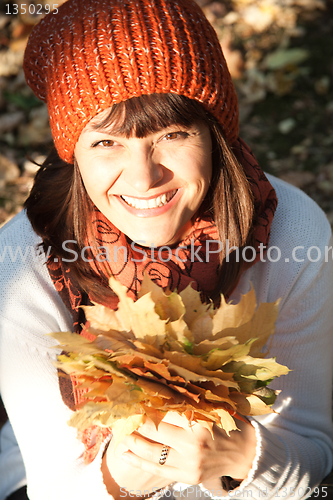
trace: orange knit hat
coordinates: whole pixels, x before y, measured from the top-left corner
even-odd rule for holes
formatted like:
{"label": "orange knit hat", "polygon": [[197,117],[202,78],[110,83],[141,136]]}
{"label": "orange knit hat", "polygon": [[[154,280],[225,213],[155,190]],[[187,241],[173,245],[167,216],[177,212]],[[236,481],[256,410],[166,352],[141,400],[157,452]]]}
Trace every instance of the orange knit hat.
{"label": "orange knit hat", "polygon": [[176,93],[199,101],[221,124],[226,140],[230,145],[238,136],[238,107],[236,93],[216,33],[194,0],[69,0],[58,8],[58,12],[48,14],[32,31],[26,49],[24,59],[24,69],[27,82],[38,98],[47,103],[54,142],[60,157],[72,164],[75,145],[84,127],[96,114],[112,105],[134,97],[155,93]]}

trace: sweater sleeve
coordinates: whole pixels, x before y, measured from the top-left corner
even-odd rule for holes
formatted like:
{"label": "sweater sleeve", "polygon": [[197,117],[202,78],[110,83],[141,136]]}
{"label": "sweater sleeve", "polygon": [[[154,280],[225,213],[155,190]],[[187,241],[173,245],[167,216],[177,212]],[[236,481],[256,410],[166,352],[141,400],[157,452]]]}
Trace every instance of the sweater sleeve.
{"label": "sweater sleeve", "polygon": [[247,288],[251,281],[255,287],[258,302],[267,302],[281,298],[275,334],[269,355],[276,357],[277,361],[289,367],[290,373],[272,382],[270,387],[281,390],[274,407],[276,413],[251,419],[257,434],[257,455],[248,477],[241,485],[239,492],[253,498],[277,498],[296,499],[307,498],[313,490],[332,469],[333,448],[332,407],[333,310],[332,306],[333,288],[333,277],[331,229],[324,215],[315,203],[298,190],[273,179],[278,195],[280,205],[272,229],[270,247],[276,249],[265,258],[267,262],[258,262],[242,280],[241,288]]}
{"label": "sweater sleeve", "polygon": [[26,485],[26,475],[20,451],[11,426],[9,420],[7,421],[0,430],[0,479],[1,477],[0,486],[0,500],[4,500],[11,494],[20,488]]}
{"label": "sweater sleeve", "polygon": [[71,317],[62,302],[51,281],[41,256],[35,255],[34,250],[38,242],[24,214],[21,214],[2,229],[0,236],[0,256],[1,260],[0,289],[0,391],[22,455],[26,471],[29,497],[33,500],[71,500],[78,498],[85,500],[95,498],[108,500],[112,497],[108,494],[104,485],[101,470],[101,459],[102,449],[92,464],[85,465],[83,459],[83,446],[76,436],[76,430],[66,425],[72,413],[63,403],[60,392],[57,373],[54,363],[60,348],[54,348],[55,341],[46,334],[55,331],[64,331],[73,329]]}

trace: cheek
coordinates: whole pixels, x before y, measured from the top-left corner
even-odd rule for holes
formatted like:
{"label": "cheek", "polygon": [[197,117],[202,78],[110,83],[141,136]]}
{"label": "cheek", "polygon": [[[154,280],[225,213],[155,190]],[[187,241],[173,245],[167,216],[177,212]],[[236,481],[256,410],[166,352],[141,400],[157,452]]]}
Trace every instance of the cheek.
{"label": "cheek", "polygon": [[205,184],[210,184],[212,177],[212,165],[211,160],[207,162],[206,162],[203,167],[202,166],[201,173],[202,177]]}
{"label": "cheek", "polygon": [[206,194],[211,183],[213,174],[212,160],[213,159],[209,158],[204,165],[202,173],[203,175],[205,186]]}
{"label": "cheek", "polygon": [[194,150],[184,151],[181,157],[179,157],[175,163],[178,167],[176,171],[177,174],[190,184],[201,186],[208,184],[209,186],[212,176],[212,167],[211,150],[206,151],[206,148],[199,148]]}
{"label": "cheek", "polygon": [[81,169],[80,171],[82,180],[86,190],[89,195],[92,196],[96,193],[98,192],[98,188],[99,184],[97,179],[98,179],[96,175],[94,176],[90,173],[92,172],[86,171]]}
{"label": "cheek", "polygon": [[115,177],[112,171],[108,167],[104,166],[102,162],[92,161],[88,161],[83,164],[79,164],[79,168],[82,180],[88,193],[88,194],[97,193],[106,193],[109,189],[115,182]]}
{"label": "cheek", "polygon": [[212,176],[212,165],[211,160],[205,157],[199,165],[196,171],[196,181],[198,185],[199,189],[203,190],[206,195],[207,191],[211,182]]}
{"label": "cheek", "polygon": [[211,147],[210,143],[202,146],[192,157],[192,164],[195,168],[189,169],[189,175],[191,175],[190,172],[192,172],[192,177],[197,179],[197,182],[205,186],[210,184],[212,176],[212,160]]}

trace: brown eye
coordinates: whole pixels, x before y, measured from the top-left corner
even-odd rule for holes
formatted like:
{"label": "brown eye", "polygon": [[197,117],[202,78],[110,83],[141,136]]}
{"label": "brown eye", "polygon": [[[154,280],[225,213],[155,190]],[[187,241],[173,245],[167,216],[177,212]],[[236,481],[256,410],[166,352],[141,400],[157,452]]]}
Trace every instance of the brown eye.
{"label": "brown eye", "polygon": [[104,147],[110,147],[114,145],[114,141],[110,140],[102,140],[104,141],[100,141],[99,144],[100,144]]}
{"label": "brown eye", "polygon": [[114,146],[115,142],[116,141],[110,140],[101,140],[103,141],[99,141],[93,144],[93,147],[101,146],[104,147],[110,147]]}
{"label": "brown eye", "polygon": [[164,139],[169,140],[174,140],[180,138],[184,138],[188,137],[189,134],[187,132],[177,131],[176,132],[172,132],[165,135],[164,138]]}
{"label": "brown eye", "polygon": [[165,136],[166,139],[171,140],[175,139],[179,136],[179,132],[172,132],[174,133],[170,133]]}

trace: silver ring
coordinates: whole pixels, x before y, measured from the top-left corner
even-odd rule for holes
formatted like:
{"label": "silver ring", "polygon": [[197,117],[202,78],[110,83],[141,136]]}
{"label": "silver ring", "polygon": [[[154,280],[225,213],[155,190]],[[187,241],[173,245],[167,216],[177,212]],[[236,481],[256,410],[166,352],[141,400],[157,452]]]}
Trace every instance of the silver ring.
{"label": "silver ring", "polygon": [[169,449],[169,446],[164,445],[166,446],[163,446],[159,460],[159,464],[162,465],[164,465],[167,459],[170,447]]}

